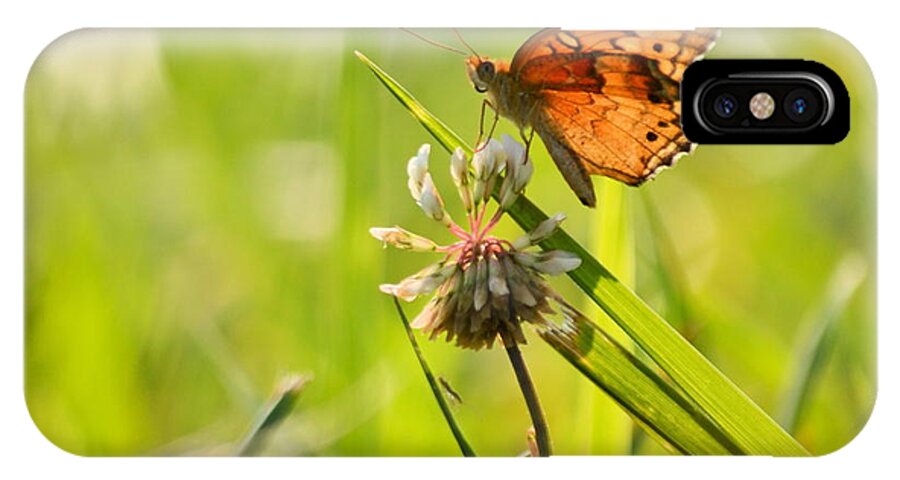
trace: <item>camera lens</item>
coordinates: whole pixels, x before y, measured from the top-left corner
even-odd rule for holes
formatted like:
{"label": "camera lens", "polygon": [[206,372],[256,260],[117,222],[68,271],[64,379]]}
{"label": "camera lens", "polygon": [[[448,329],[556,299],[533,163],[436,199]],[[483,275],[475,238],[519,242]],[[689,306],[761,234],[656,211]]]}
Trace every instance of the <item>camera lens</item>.
{"label": "camera lens", "polygon": [[713,106],[715,113],[722,118],[730,118],[737,112],[738,104],[734,96],[726,93],[718,96],[714,101]]}
{"label": "camera lens", "polygon": [[804,88],[800,88],[790,92],[785,96],[784,103],[785,114],[791,121],[799,123],[809,123],[813,121],[818,117],[819,111],[819,97],[811,90]]}
{"label": "camera lens", "polygon": [[791,104],[791,109],[794,115],[802,116],[808,109],[808,103],[805,98],[801,97],[794,100]]}

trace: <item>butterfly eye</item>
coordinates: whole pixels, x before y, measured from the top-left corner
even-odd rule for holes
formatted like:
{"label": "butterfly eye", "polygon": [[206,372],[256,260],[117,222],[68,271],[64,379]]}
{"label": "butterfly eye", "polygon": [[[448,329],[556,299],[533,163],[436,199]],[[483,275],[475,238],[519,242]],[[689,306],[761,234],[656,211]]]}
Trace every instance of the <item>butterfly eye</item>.
{"label": "butterfly eye", "polygon": [[495,68],[493,62],[486,61],[479,64],[477,68],[478,75],[482,80],[489,81],[493,79],[495,72]]}

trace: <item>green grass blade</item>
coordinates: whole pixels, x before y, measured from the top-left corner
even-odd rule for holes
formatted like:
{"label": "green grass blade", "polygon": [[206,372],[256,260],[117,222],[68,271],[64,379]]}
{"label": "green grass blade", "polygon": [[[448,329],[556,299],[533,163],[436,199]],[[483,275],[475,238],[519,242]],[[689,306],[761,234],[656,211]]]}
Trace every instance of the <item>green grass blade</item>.
{"label": "green grass blade", "polygon": [[[623,283],[633,287],[635,276],[635,249],[629,198],[626,185],[604,177],[597,185],[597,214],[590,217],[592,237],[591,250],[603,264],[609,267]],[[585,419],[592,428],[588,429],[590,451],[617,454],[633,454],[637,446],[636,439],[640,437],[640,430],[618,405],[589,385],[584,384],[589,401]],[[633,343],[627,335],[615,326],[613,321],[594,303],[583,306],[582,313],[596,322],[598,326],[614,338],[617,342],[630,351],[634,350]]]}
{"label": "green grass blade", "polygon": [[467,457],[472,457],[477,456],[465,437],[456,420],[453,414],[442,390],[420,350],[418,343],[400,304],[397,298],[393,297],[394,303],[413,349],[431,390],[450,429],[463,455]]}
{"label": "green grass blade", "polygon": [[251,428],[238,447],[237,454],[241,456],[251,456],[257,452],[267,434],[279,425],[291,412],[301,392],[311,379],[309,376],[289,375],[281,381],[274,396],[264,407]]}
{"label": "green grass blade", "polygon": [[649,435],[671,450],[685,454],[708,455],[742,454],[738,448],[730,443],[726,437],[670,385],[643,362],[595,324],[583,317],[565,322],[562,326],[552,326],[539,332],[542,338],[622,407]]}
{"label": "green grass blade", "polygon": [[431,135],[446,149],[452,152],[456,146],[462,146],[471,154],[471,148],[454,132],[445,124],[426,109],[403,87],[373,62],[360,52],[356,50],[355,55],[370,68],[376,76],[387,88],[408,110]]}
{"label": "green grass blade", "polygon": [[830,281],[821,304],[806,323],[805,333],[802,337],[793,366],[781,404],[779,418],[789,431],[795,431],[803,408],[821,372],[827,357],[833,347],[837,325],[849,302],[864,280],[866,271],[864,262],[855,255],[843,259],[836,269]]}
{"label": "green grass blade", "polygon": [[[741,450],[748,454],[783,456],[806,456],[810,453],[804,448],[732,382],[630,289],[619,281],[584,248],[562,229],[540,245],[546,249],[561,249],[577,254],[582,260],[582,266],[568,274],[582,290],[628,334],[691,399]],[[471,147],[416,101],[414,97],[368,58],[357,52],[357,56],[374,72],[376,76],[449,153],[460,145],[471,155]],[[508,213],[526,231],[549,217],[524,196],[520,196]]]}
{"label": "green grass blade", "polygon": [[620,281],[628,285],[635,285],[635,252],[634,237],[630,212],[631,202],[626,190],[627,186],[615,180],[603,178],[600,186],[598,208],[598,221],[596,226],[594,243],[597,256],[615,272]]}

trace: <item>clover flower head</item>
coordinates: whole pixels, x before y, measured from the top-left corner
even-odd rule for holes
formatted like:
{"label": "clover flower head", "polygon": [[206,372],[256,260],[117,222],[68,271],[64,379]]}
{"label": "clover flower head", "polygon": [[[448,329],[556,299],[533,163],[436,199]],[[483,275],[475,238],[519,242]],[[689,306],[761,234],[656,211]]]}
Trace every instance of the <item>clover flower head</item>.
{"label": "clover flower head", "polygon": [[[432,298],[410,325],[435,338],[442,334],[462,348],[490,348],[498,336],[509,342],[526,343],[521,323],[545,324],[547,315],[555,313],[549,301],[565,303],[543,278],[544,274],[557,275],[577,268],[582,261],[577,255],[563,251],[534,252],[532,247],[552,236],[566,216],[559,214],[544,221],[529,233],[512,242],[491,235],[491,231],[523,192],[532,175],[533,167],[524,147],[506,134],[500,142],[491,138],[477,149],[470,163],[462,149],[455,149],[450,158],[450,172],[467,215],[467,228],[463,228],[451,219],[428,171],[430,145],[424,144],[407,165],[410,193],[427,216],[442,223],[458,241],[449,245],[442,245],[398,227],[370,229],[370,233],[385,244],[401,249],[423,252],[442,252],[445,258],[396,284],[380,285],[381,291],[406,301],[433,294]],[[496,211],[489,217],[485,217],[496,183],[501,181]]]}

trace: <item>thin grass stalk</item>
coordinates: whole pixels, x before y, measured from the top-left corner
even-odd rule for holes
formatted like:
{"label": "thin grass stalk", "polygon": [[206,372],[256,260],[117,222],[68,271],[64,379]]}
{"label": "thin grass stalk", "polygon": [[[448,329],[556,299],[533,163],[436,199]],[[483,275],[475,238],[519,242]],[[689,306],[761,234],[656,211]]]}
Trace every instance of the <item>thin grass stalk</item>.
{"label": "thin grass stalk", "polygon": [[788,431],[795,432],[809,397],[822,373],[828,357],[834,348],[834,342],[839,323],[848,305],[866,277],[866,269],[863,260],[856,255],[847,255],[837,266],[826,288],[822,299],[817,307],[809,316],[804,329],[805,333],[795,351],[798,352],[794,360],[791,374],[781,402],[779,419]]}
{"label": "thin grass stalk", "polygon": [[476,454],[460,428],[440,387],[424,357],[416,340],[407,318],[397,298],[393,297],[394,303],[411,345],[434,397],[438,404],[444,418],[463,455],[467,457],[474,457]]}

